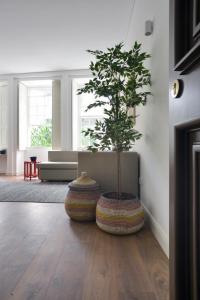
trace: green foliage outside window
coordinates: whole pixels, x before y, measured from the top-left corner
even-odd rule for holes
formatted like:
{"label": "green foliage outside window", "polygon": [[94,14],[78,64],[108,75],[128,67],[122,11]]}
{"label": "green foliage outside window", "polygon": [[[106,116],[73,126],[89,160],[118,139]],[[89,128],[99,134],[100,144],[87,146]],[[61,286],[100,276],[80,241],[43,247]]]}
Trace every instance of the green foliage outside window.
{"label": "green foliage outside window", "polygon": [[48,119],[46,119],[44,124],[40,125],[36,127],[32,128],[31,133],[31,146],[47,147],[51,147],[52,145],[52,120]]}

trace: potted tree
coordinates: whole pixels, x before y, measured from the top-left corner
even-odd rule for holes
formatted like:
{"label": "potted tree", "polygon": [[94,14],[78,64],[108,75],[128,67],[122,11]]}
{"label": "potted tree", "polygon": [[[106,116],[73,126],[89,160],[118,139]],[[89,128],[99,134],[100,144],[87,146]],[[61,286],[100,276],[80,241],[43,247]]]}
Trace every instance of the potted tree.
{"label": "potted tree", "polygon": [[[108,232],[123,234],[132,232],[140,227],[135,226],[134,220],[139,218],[133,218],[133,226],[129,228],[128,223],[130,220],[126,223],[126,211],[125,207],[128,206],[127,215],[131,216],[130,209],[134,210],[134,217],[136,209],[140,215],[142,224],[144,215],[140,203],[131,195],[121,190],[120,159],[122,151],[129,151],[136,140],[140,139],[142,135],[134,128],[136,115],[132,113],[130,115],[130,110],[134,110],[137,105],[145,105],[150,92],[148,89],[151,83],[151,78],[150,71],[144,66],[145,60],[151,56],[141,50],[141,43],[135,42],[132,48],[128,51],[123,50],[124,44],[120,43],[115,46],[104,51],[98,50],[94,51],[88,50],[89,53],[95,56],[95,62],[91,62],[90,67],[93,77],[84,87],[78,90],[78,94],[87,93],[93,93],[95,97],[95,101],[87,107],[87,110],[97,107],[104,107],[104,117],[102,121],[97,120],[94,129],[89,128],[84,131],[85,136],[89,136],[93,144],[87,148],[93,152],[111,150],[116,152],[117,174],[117,190],[102,195],[97,206],[97,225]],[[119,224],[123,218],[124,227]],[[104,216],[107,221],[104,220]]]}

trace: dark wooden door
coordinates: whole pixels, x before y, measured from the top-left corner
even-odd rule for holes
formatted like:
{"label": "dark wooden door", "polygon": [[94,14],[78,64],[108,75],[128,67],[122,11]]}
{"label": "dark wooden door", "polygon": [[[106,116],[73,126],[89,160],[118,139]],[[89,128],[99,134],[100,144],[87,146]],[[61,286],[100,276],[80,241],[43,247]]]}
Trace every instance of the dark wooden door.
{"label": "dark wooden door", "polygon": [[170,0],[170,79],[169,86],[171,91],[174,81],[178,79],[180,88],[176,98],[169,96],[170,121],[170,300],[199,300],[200,298],[200,234],[200,196],[199,192],[200,186],[200,83],[200,0]]}
{"label": "dark wooden door", "polygon": [[188,244],[189,246],[188,250],[189,276],[189,280],[188,284],[189,290],[189,294],[190,298],[195,300],[200,298],[200,236],[200,129],[196,128],[187,131],[188,147],[188,175],[188,198],[189,200],[187,205],[188,209],[188,232],[189,240]]}

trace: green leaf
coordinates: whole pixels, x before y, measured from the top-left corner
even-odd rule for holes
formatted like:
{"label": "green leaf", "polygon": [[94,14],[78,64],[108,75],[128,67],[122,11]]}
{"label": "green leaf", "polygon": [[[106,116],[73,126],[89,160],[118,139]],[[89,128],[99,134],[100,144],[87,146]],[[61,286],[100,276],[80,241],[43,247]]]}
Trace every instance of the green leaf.
{"label": "green leaf", "polygon": [[140,133],[134,129],[136,116],[128,116],[127,112],[129,108],[134,108],[137,106],[146,104],[148,98],[151,94],[149,88],[151,84],[151,76],[150,72],[145,66],[145,62],[151,56],[147,53],[141,51],[142,45],[136,41],[131,49],[128,51],[123,50],[124,44],[120,43],[104,51],[98,50],[88,50],[88,52],[94,56],[95,60],[90,63],[90,67],[93,77],[85,86],[77,91],[78,94],[87,93],[93,93],[94,95],[95,101],[86,108],[88,110],[103,106],[105,116],[103,121],[97,121],[95,125],[94,129],[88,129],[84,131],[85,136],[88,136],[93,141],[93,145],[89,146],[88,150],[94,151],[101,150],[110,150],[114,148],[117,151],[129,150],[137,139],[141,138],[141,133]]}

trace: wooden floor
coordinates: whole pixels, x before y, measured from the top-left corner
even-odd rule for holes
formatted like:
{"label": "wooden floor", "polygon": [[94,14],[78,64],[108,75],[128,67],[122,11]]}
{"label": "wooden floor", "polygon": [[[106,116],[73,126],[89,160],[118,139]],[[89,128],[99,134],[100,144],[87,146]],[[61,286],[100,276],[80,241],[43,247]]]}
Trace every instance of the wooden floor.
{"label": "wooden floor", "polygon": [[8,300],[83,300],[164,300],[168,299],[168,261],[150,231],[146,229],[135,235],[124,237],[118,237],[106,234],[98,229],[94,223],[82,224],[70,221],[65,213],[63,204],[11,203],[0,203],[0,300]]}

